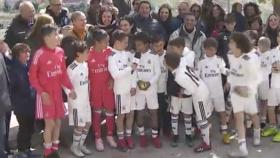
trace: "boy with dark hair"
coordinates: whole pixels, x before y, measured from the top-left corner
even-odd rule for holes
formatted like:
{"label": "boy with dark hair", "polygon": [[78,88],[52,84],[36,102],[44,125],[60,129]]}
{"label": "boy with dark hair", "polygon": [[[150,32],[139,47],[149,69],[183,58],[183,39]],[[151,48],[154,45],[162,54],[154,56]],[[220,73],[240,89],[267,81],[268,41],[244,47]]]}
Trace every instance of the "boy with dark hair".
{"label": "boy with dark hair", "polygon": [[120,30],[116,30],[112,35],[113,48],[112,53],[108,60],[108,68],[111,75],[114,80],[114,88],[116,108],[116,115],[117,117],[116,121],[118,141],[118,148],[120,151],[125,152],[129,149],[134,149],[134,144],[131,136],[133,123],[134,119],[135,101],[136,87],[136,77],[134,72],[138,66],[130,60],[131,54],[126,51],[128,44],[128,35],[124,32]]}
{"label": "boy with dark hair", "polygon": [[71,147],[71,151],[75,156],[79,157],[83,157],[92,153],[85,145],[85,141],[88,134],[89,129],[91,125],[91,108],[89,100],[88,67],[86,62],[88,57],[88,50],[87,45],[83,41],[75,40],[68,45],[73,51],[74,57],[74,61],[68,66],[67,70],[70,80],[74,87],[77,93],[77,99],[74,100],[69,97],[68,99],[69,111],[69,125],[74,127],[73,138],[73,142]]}
{"label": "boy with dark hair", "polygon": [[58,28],[51,24],[47,24],[42,27],[41,32],[42,37],[44,41],[44,45],[36,52],[31,65],[29,72],[29,76],[30,82],[37,92],[36,111],[37,118],[41,119],[43,118],[45,122],[44,139],[44,157],[58,157],[57,151],[59,147],[59,139],[61,123],[61,119],[65,117],[65,110],[62,95],[62,86],[70,90],[69,97],[73,99],[76,99],[76,94],[70,81],[66,71],[64,52],[59,46],[58,48],[59,42]]}
{"label": "boy with dark hair", "polygon": [[225,67],[225,63],[223,59],[220,57],[216,56],[218,46],[218,42],[213,38],[207,38],[204,43],[204,49],[206,53],[206,54],[205,58],[198,63],[198,71],[201,78],[204,81],[208,88],[210,92],[210,100],[212,107],[212,109],[219,113],[220,117],[219,123],[220,122],[221,124],[220,129],[223,135],[223,141],[226,145],[230,143],[230,137],[227,130],[228,130],[226,117],[225,106],[224,93],[222,83],[222,74],[227,75],[228,71]]}
{"label": "boy with dark hair", "polygon": [[18,158],[29,157],[37,157],[32,154],[30,149],[31,145],[32,134],[34,133],[34,125],[35,121],[34,117],[35,113],[35,91],[31,87],[28,76],[28,64],[30,53],[30,49],[28,45],[22,43],[18,43],[13,47],[12,52],[12,62],[9,73],[10,75],[10,84],[11,90],[12,104],[14,108],[14,112],[16,116],[19,123],[19,129],[17,137],[17,145],[19,153],[15,156]]}
{"label": "boy with dark hair", "polygon": [[137,85],[136,100],[137,120],[137,124],[139,129],[140,137],[140,147],[144,147],[148,146],[147,141],[145,134],[144,122],[145,110],[146,105],[149,110],[151,118],[152,136],[152,142],[156,148],[161,148],[161,144],[158,132],[158,110],[159,106],[157,96],[157,84],[161,73],[160,68],[160,63],[158,55],[152,54],[151,50],[149,49],[150,41],[149,37],[146,33],[142,32],[137,32],[134,39],[135,40],[136,52],[141,54],[137,68],[136,72],[137,74]]}
{"label": "boy with dark hair", "polygon": [[90,29],[87,43],[90,49],[88,60],[89,75],[90,87],[90,102],[93,109],[93,125],[93,129],[95,137],[95,145],[97,151],[103,151],[104,149],[103,141],[101,137],[101,126],[100,128],[102,110],[105,110],[107,131],[107,138],[106,136],[107,141],[112,148],[116,148],[117,146],[113,136],[115,124],[114,113],[115,108],[114,103],[113,80],[108,70],[108,59],[112,52],[111,48],[108,47],[109,41],[109,37],[105,30],[99,29]]}
{"label": "boy with dark hair", "polygon": [[[167,88],[168,93],[171,97],[170,107],[171,117],[171,123],[173,136],[171,146],[173,147],[177,147],[178,145],[179,138],[178,131],[178,127],[179,113],[182,112],[184,117],[185,133],[185,143],[190,147],[194,146],[193,145],[192,120],[193,109],[191,105],[192,105],[192,100],[191,95],[185,94],[183,92],[183,88],[175,82],[173,74],[169,71],[168,73]],[[194,61],[195,57],[194,52],[189,50],[185,45],[185,40],[181,36],[170,41],[168,47],[168,51],[175,53],[180,56],[181,56],[182,63],[186,63],[192,69],[194,69]]]}
{"label": "boy with dark hair", "polygon": [[155,37],[154,37],[152,41],[152,51],[159,56],[161,70],[161,74],[158,81],[158,90],[157,88],[159,107],[159,129],[162,129],[163,134],[168,137],[172,136],[170,135],[171,130],[170,113],[168,112],[167,93],[167,88],[166,90],[167,83],[168,71],[164,63],[164,57],[166,53],[166,50],[164,50],[165,43],[165,39],[161,36],[159,35]]}
{"label": "boy with dark hair", "polygon": [[196,120],[198,125],[201,130],[201,134],[203,138],[203,142],[199,146],[194,149],[195,152],[202,152],[206,151],[211,150],[211,144],[209,134],[209,127],[207,119],[208,119],[211,114],[210,109],[208,105],[209,93],[209,91],[207,87],[204,82],[200,79],[188,65],[184,60],[181,60],[181,56],[173,52],[169,53],[167,53],[165,57],[165,62],[169,70],[170,71],[174,74],[175,78],[175,82],[177,82],[180,86],[184,88],[183,93],[183,94],[192,95],[193,106],[196,113]]}

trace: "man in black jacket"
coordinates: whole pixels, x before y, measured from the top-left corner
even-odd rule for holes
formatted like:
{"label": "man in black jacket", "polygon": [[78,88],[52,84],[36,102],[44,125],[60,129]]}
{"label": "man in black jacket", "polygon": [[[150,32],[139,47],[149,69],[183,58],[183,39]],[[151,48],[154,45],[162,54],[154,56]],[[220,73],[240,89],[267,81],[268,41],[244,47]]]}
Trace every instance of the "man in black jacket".
{"label": "man in black jacket", "polygon": [[48,14],[53,17],[54,21],[55,22],[57,26],[62,27],[67,26],[65,25],[69,25],[70,21],[70,19],[68,15],[68,9],[61,6],[63,5],[62,0],[49,0],[49,4],[51,5],[47,6],[46,11],[45,13]]}
{"label": "man in black jacket", "polygon": [[8,44],[9,48],[11,48],[17,43],[24,43],[26,39],[26,38],[30,32],[33,24],[34,23],[35,9],[33,5],[30,1],[23,1],[19,6],[20,14],[15,17],[12,21],[12,22],[8,28],[5,35],[5,39],[4,41]]}

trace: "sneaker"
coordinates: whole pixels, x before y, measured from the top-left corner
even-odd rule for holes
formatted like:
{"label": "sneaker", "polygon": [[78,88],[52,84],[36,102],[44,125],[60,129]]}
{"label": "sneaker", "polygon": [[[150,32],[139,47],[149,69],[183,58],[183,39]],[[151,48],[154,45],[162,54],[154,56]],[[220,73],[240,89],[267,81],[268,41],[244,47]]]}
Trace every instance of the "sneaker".
{"label": "sneaker", "polygon": [[113,148],[117,148],[117,143],[115,141],[113,136],[107,136],[107,139],[106,137],[108,144],[109,142],[110,147]]}
{"label": "sneaker", "polygon": [[223,134],[223,143],[226,144],[230,144],[231,142],[231,138],[230,140],[231,135],[227,132]]}
{"label": "sneaker", "polygon": [[266,137],[275,136],[276,135],[278,131],[276,127],[270,127],[265,129],[264,129],[261,134],[261,136]]}
{"label": "sneaker", "polygon": [[204,142],[203,143],[194,149],[194,151],[198,153],[211,150],[211,145],[212,144],[208,145]]}
{"label": "sneaker", "polygon": [[86,156],[82,153],[82,152],[79,147],[72,145],[70,149],[73,154],[74,155],[76,155],[74,156],[81,158]]}
{"label": "sneaker", "polygon": [[273,141],[276,142],[280,142],[280,132],[276,132],[278,133],[273,137]]}
{"label": "sneaker", "polygon": [[91,155],[92,154],[91,150],[90,150],[84,145],[80,145],[79,147],[83,154],[87,155]]}
{"label": "sneaker", "polygon": [[120,139],[122,140],[118,140],[118,149],[122,152],[127,152],[128,150],[127,145],[125,139]]}
{"label": "sneaker", "polygon": [[178,135],[174,135],[172,139],[172,141],[170,145],[172,146],[170,147],[177,147],[178,145],[179,136]]}
{"label": "sneaker", "polygon": [[134,149],[135,146],[133,141],[132,138],[133,137],[127,137],[126,140],[127,147],[130,149]]}
{"label": "sneaker", "polygon": [[238,150],[229,153],[228,156],[231,158],[246,158],[248,155],[248,151],[241,151],[240,149],[236,149]]}
{"label": "sneaker", "polygon": [[103,140],[101,138],[97,138],[96,140],[95,138],[95,142],[96,150],[100,152],[103,151],[104,151],[104,147]]}
{"label": "sneaker", "polygon": [[185,141],[186,145],[190,146],[188,147],[193,147],[194,146],[193,141],[193,136],[191,135],[185,135]]}
{"label": "sneaker", "polygon": [[152,142],[155,148],[161,148],[162,146],[159,136],[158,136],[154,138],[152,138]]}
{"label": "sneaker", "polygon": [[20,152],[13,157],[15,158],[29,158],[27,154],[24,152]]}
{"label": "sneaker", "polygon": [[147,147],[148,145],[147,139],[145,135],[143,135],[141,136],[140,134],[140,146],[143,148]]}

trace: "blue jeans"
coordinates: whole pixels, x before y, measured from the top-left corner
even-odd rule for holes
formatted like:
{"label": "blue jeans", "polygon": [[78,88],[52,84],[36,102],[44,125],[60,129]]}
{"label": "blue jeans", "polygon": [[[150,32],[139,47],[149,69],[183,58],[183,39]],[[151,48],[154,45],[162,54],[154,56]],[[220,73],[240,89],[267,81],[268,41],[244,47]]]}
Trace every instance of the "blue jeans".
{"label": "blue jeans", "polygon": [[0,157],[3,158],[7,158],[7,155],[5,153],[5,140],[6,130],[5,119],[5,115],[0,115]]}

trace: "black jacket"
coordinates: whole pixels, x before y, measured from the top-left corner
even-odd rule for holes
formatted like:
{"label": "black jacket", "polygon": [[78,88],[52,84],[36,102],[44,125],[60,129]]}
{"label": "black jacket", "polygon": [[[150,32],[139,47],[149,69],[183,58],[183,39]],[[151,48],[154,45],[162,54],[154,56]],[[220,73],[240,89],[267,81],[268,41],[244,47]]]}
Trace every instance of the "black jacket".
{"label": "black jacket", "polygon": [[27,21],[20,16],[22,15],[17,15],[12,21],[6,32],[5,36],[5,40],[4,40],[8,45],[11,49],[12,49],[15,44],[18,43],[25,43],[26,39],[26,38],[31,31],[32,25],[33,25],[32,23],[28,23],[28,21]]}
{"label": "black jacket", "polygon": [[70,20],[68,16],[68,10],[64,8],[63,7],[59,15],[60,16],[55,16],[53,12],[48,8],[50,7],[49,5],[46,9],[46,14],[48,14],[53,17],[54,21],[55,22],[57,26],[62,27],[63,27],[70,24]]}
{"label": "black jacket", "polygon": [[226,67],[229,68],[229,62],[228,57],[229,45],[228,47],[230,37],[232,33],[226,30],[220,34],[217,40],[218,40],[218,46],[217,55],[223,58],[226,64]]}
{"label": "black jacket", "polygon": [[11,90],[11,96],[13,99],[11,100],[14,110],[15,114],[19,114],[29,116],[34,116],[35,112],[35,92],[31,87],[29,80],[28,73],[28,67],[25,65],[21,64],[18,60],[14,59],[10,68],[9,74],[10,78]]}
{"label": "black jacket", "polygon": [[[178,85],[175,81],[174,75],[169,71],[168,72],[167,87],[167,92],[168,96],[172,96],[179,97],[179,96],[181,92],[182,87]],[[192,96],[184,94],[180,97],[183,98],[187,98]]]}

